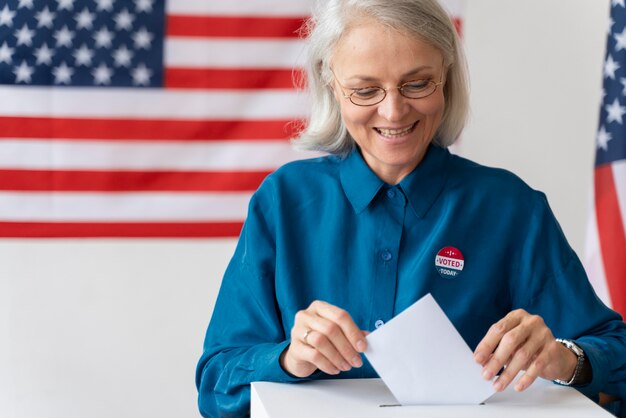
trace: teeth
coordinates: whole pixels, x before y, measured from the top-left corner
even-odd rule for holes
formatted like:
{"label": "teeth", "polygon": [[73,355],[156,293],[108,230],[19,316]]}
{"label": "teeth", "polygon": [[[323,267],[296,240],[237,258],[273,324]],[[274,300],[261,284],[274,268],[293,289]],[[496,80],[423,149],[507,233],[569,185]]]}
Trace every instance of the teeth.
{"label": "teeth", "polygon": [[378,130],[382,135],[387,136],[399,136],[407,133],[413,129],[414,125],[409,126],[409,127],[401,129],[388,129],[378,128]]}

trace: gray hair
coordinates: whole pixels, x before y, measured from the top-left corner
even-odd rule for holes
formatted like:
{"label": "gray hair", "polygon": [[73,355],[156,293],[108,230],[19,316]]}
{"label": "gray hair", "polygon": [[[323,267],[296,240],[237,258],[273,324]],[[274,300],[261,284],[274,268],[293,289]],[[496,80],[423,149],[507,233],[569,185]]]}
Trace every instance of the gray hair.
{"label": "gray hair", "polygon": [[308,54],[305,67],[306,75],[306,87],[310,93],[312,103],[310,117],[293,143],[298,149],[315,150],[344,155],[351,151],[355,145],[342,120],[339,106],[330,87],[332,76],[330,69],[330,59],[337,43],[352,25],[358,24],[363,17],[371,18],[393,29],[412,35],[436,48],[443,54],[444,66],[448,68],[444,86],[445,108],[441,122],[432,140],[437,145],[447,147],[455,142],[465,125],[469,110],[469,86],[465,57],[456,31],[448,14],[436,0],[318,0],[316,9],[304,28],[303,32],[308,44]]}

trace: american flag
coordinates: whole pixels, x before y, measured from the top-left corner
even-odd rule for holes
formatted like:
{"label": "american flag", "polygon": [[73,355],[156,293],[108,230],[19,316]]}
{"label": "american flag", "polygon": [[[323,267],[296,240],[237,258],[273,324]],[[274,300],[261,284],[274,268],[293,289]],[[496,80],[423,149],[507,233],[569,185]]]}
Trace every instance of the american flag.
{"label": "american flag", "polygon": [[[0,237],[208,237],[237,236],[244,221],[248,199],[267,174],[284,162],[309,156],[292,150],[288,141],[299,121],[307,116],[307,97],[293,86],[306,51],[297,31],[310,12],[313,0],[200,1],[196,0],[6,0],[0,4]],[[462,0],[444,1],[460,29]]]}
{"label": "american flag", "polygon": [[588,235],[586,266],[591,280],[600,297],[622,315],[626,317],[626,231],[625,227],[626,213],[626,128],[624,119],[626,115],[626,9],[625,0],[612,0],[610,26],[609,24],[606,58],[604,64],[603,96],[600,111],[600,119],[596,142],[596,159],[594,177],[594,208],[590,223]]}

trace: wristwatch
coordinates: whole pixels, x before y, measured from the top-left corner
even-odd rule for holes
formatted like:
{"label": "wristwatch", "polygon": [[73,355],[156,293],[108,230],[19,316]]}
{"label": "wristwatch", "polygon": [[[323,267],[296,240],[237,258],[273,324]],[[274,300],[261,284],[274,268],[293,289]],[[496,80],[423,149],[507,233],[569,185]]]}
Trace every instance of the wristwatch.
{"label": "wristwatch", "polygon": [[555,383],[566,386],[572,386],[577,380],[581,373],[585,359],[585,354],[581,347],[574,342],[570,340],[561,339],[557,338],[556,341],[561,344],[567,348],[577,356],[577,362],[575,370],[572,378],[568,381],[558,379],[554,380]]}

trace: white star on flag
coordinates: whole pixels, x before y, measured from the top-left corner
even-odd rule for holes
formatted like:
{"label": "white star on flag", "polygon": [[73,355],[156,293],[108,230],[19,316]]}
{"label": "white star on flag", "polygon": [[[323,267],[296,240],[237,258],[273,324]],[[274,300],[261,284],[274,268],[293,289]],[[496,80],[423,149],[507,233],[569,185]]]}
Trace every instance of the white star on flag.
{"label": "white star on flag", "polygon": [[17,45],[24,45],[28,46],[32,45],[32,39],[35,35],[35,31],[30,29],[25,23],[20,30],[15,31],[15,36],[17,39]]}
{"label": "white star on flag", "polygon": [[57,10],[68,10],[68,11],[73,9],[73,6],[74,0],[57,0],[58,6]]}
{"label": "white star on flag", "polygon": [[26,83],[30,83],[31,81],[32,74],[34,71],[33,67],[28,66],[28,64],[23,60],[19,66],[14,68],[14,73],[16,77],[16,83],[22,82]]}
{"label": "white star on flag", "polygon": [[88,48],[84,43],[83,45],[74,52],[75,61],[77,66],[81,65],[86,66],[91,66],[92,61],[94,52]]}
{"label": "white star on flag", "polygon": [[97,9],[100,11],[111,11],[113,7],[113,0],[96,0],[97,5]]}
{"label": "white star on flag", "polygon": [[94,84],[99,85],[97,84],[103,85],[110,84],[112,75],[112,70],[105,65],[107,64],[101,63],[98,67],[93,70],[92,73],[94,77]]}
{"label": "white star on flag", "polygon": [[142,12],[151,12],[153,7],[153,1],[151,0],[135,0],[135,6],[137,11]]}
{"label": "white star on flag", "polygon": [[14,15],[15,17],[15,12],[13,12],[7,7],[9,6],[5,4],[4,8],[0,11],[0,26],[6,25],[7,26],[12,26]]}
{"label": "white star on flag", "polygon": [[625,4],[625,0],[612,0],[612,5],[615,6],[619,5],[623,7],[626,7]]}
{"label": "white star on flag", "polygon": [[10,48],[5,41],[0,47],[0,63],[3,63],[10,64],[12,60],[12,56],[14,52],[14,48]]}
{"label": "white star on flag", "polygon": [[100,30],[95,33],[93,37],[95,40],[96,47],[101,48],[110,48],[112,44],[112,41],[114,37],[114,33],[110,31],[105,27],[103,26]]}
{"label": "white star on flag", "polygon": [[142,48],[147,50],[150,49],[151,43],[154,36],[143,26],[141,29],[133,34],[134,47],[138,49]]}
{"label": "white star on flag", "polygon": [[53,68],[52,72],[55,77],[55,84],[68,84],[71,82],[71,78],[74,72],[74,70],[68,66],[65,62],[62,62],[60,66]]}
{"label": "white star on flag", "polygon": [[34,5],[33,2],[33,0],[19,0],[18,6],[18,10],[19,8],[23,8],[32,9]]}
{"label": "white star on flag", "polygon": [[605,77],[612,78],[610,79],[615,79],[615,71],[620,68],[620,65],[615,61],[613,59],[611,55],[608,55],[607,59],[605,63],[604,70]]}
{"label": "white star on flag", "polygon": [[612,137],[611,133],[607,132],[604,126],[602,126],[597,135],[597,147],[602,149],[606,151],[607,149],[608,151],[608,143],[612,138]]}
{"label": "white star on flag", "polygon": [[621,33],[613,35],[616,41],[616,51],[619,51],[623,49],[626,49],[626,27]]}
{"label": "white star on flag", "polygon": [[626,107],[621,106],[619,101],[616,97],[612,104],[604,106],[608,113],[607,118],[607,123],[613,122],[617,122],[622,125],[623,121],[623,115],[626,114]]}
{"label": "white star on flag", "polygon": [[36,60],[37,65],[43,64],[48,65],[52,64],[53,50],[48,47],[48,45],[44,43],[40,48],[36,49],[34,53]]}
{"label": "white star on flag", "polygon": [[47,28],[52,29],[53,25],[53,20],[55,16],[55,13],[52,13],[49,9],[47,5],[44,9],[37,13],[36,14],[36,18],[38,22],[37,26],[38,28],[42,27],[46,27]]}
{"label": "white star on flag", "polygon": [[134,20],[134,16],[129,13],[126,8],[116,15],[114,19],[116,23],[116,29],[121,30],[125,30],[130,31],[132,28],[132,24]]}
{"label": "white star on flag", "polygon": [[72,41],[74,37],[74,32],[70,31],[66,25],[60,30],[55,32],[54,37],[56,40],[56,47],[64,47],[71,48],[72,44]]}
{"label": "white star on flag", "polygon": [[93,20],[95,19],[95,15],[86,8],[84,8],[80,13],[76,15],[74,19],[76,20],[77,24],[77,29],[86,29],[91,30],[93,26]]}
{"label": "white star on flag", "polygon": [[149,81],[152,74],[152,71],[148,68],[142,63],[132,70],[133,83],[136,85],[149,85]]}
{"label": "white star on flag", "polygon": [[133,55],[132,51],[128,49],[124,44],[121,47],[114,51],[113,55],[115,63],[115,66],[120,67],[128,67],[130,66]]}

